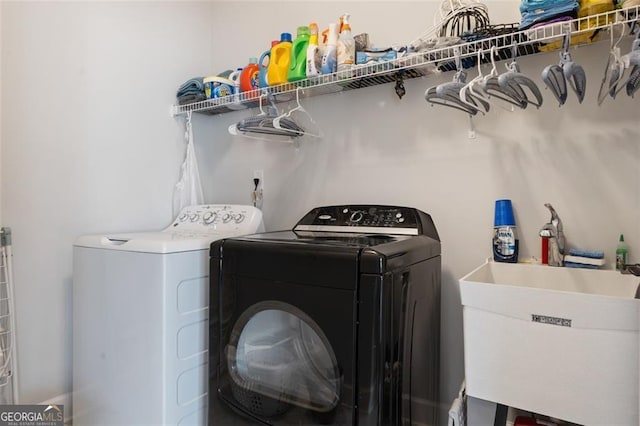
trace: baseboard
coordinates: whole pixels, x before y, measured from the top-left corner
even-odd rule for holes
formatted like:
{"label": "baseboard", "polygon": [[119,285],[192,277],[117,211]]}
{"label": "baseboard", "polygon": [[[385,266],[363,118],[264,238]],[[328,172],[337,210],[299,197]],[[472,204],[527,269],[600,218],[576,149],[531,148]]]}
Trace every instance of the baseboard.
{"label": "baseboard", "polygon": [[72,416],[71,417],[72,409],[72,400],[71,393],[66,393],[54,397],[48,400],[38,403],[41,405],[64,405],[64,424],[71,424]]}

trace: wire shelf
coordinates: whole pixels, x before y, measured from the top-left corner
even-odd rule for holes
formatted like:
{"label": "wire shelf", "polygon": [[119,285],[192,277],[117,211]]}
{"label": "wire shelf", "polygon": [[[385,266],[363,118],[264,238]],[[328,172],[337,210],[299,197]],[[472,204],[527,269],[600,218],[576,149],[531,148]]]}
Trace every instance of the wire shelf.
{"label": "wire shelf", "polygon": [[500,35],[469,40],[459,44],[412,54],[392,60],[365,65],[357,65],[351,69],[232,95],[183,105],[172,105],[172,115],[180,115],[192,112],[211,114],[219,114],[247,108],[257,107],[260,96],[264,94],[271,94],[277,103],[295,98],[298,87],[304,89],[302,95],[308,97],[363,88],[395,82],[399,79],[409,79],[427,76],[437,72],[454,70],[456,56],[453,51],[459,50],[463,67],[468,68],[474,66],[478,54],[487,56],[481,62],[490,61],[487,55],[494,45],[497,49],[497,56],[504,61],[514,55],[523,56],[559,49],[562,37],[571,29],[571,45],[584,45],[596,40],[605,31],[612,31],[615,26],[630,24],[640,18],[640,5],[621,9],[520,31],[507,28],[502,30]]}

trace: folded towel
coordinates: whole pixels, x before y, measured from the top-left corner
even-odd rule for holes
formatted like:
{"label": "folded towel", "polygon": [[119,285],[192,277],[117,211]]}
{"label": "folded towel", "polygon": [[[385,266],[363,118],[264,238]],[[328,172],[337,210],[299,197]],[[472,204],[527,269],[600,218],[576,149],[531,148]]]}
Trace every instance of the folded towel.
{"label": "folded towel", "polygon": [[606,263],[604,258],[596,258],[579,256],[569,255],[565,255],[564,258],[565,264],[566,262],[587,265],[595,266],[597,267],[602,266]]}
{"label": "folded towel", "polygon": [[179,105],[182,105],[206,100],[206,97],[204,93],[198,93],[196,94],[190,94],[178,97],[177,99]]}
{"label": "folded towel", "polygon": [[535,24],[552,20],[564,16],[570,16],[576,19],[579,6],[578,1],[570,1],[554,2],[553,0],[541,1],[528,1],[526,0],[521,3],[520,9],[522,18],[519,27],[521,30],[526,29]]}
{"label": "folded towel", "polygon": [[599,266],[586,264],[570,262],[565,261],[564,264],[565,267],[576,268],[595,269],[599,268],[597,267]]}
{"label": "folded towel", "polygon": [[569,251],[569,255],[575,256],[588,257],[586,258],[600,259],[604,258],[604,253],[605,252],[596,250],[594,251],[579,249],[575,248],[571,248]]}
{"label": "folded towel", "polygon": [[193,94],[204,93],[204,85],[202,77],[195,77],[188,80],[181,85],[178,90],[176,95],[178,98],[185,95]]}

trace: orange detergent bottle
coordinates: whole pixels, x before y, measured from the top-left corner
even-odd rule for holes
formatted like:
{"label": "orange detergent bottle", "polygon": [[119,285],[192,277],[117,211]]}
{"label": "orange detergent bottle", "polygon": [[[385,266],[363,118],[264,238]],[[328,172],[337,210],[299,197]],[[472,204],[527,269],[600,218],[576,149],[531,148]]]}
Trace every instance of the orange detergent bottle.
{"label": "orange detergent bottle", "polygon": [[242,71],[240,75],[240,88],[241,92],[250,92],[259,89],[259,69],[258,62],[257,58],[253,57],[249,59],[249,63]]}

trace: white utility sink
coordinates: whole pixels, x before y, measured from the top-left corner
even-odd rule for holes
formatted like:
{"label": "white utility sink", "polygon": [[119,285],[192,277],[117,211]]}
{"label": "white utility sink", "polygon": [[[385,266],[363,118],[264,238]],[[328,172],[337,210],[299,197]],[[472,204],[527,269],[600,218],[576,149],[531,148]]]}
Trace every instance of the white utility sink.
{"label": "white utility sink", "polygon": [[464,321],[465,376],[468,395],[475,397],[585,425],[639,425],[639,338],[640,300],[636,299],[640,278],[609,270],[594,270],[522,264],[496,263],[489,261],[459,280]]}

